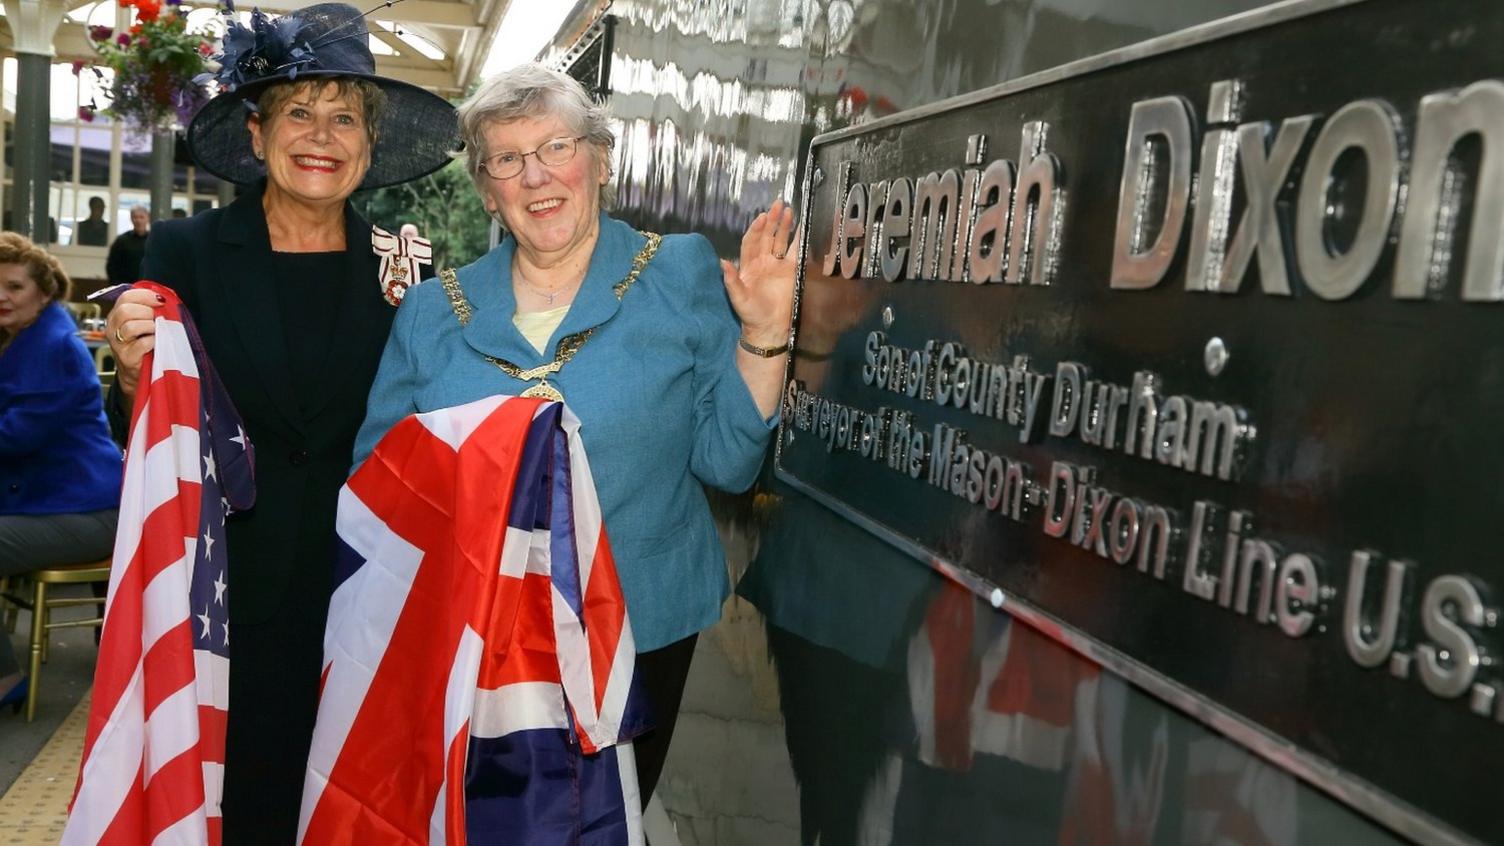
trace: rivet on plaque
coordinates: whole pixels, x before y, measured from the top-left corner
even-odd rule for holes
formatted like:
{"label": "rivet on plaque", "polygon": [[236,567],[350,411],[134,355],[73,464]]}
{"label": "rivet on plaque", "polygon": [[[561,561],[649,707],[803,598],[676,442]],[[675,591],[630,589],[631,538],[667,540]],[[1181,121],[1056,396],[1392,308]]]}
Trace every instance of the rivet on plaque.
{"label": "rivet on plaque", "polygon": [[890,329],[895,319],[894,311],[891,306],[884,306],[881,317],[884,330]]}
{"label": "rivet on plaque", "polygon": [[1203,357],[1205,369],[1210,376],[1217,376],[1224,369],[1230,356],[1228,349],[1220,337],[1212,337],[1206,344]]}

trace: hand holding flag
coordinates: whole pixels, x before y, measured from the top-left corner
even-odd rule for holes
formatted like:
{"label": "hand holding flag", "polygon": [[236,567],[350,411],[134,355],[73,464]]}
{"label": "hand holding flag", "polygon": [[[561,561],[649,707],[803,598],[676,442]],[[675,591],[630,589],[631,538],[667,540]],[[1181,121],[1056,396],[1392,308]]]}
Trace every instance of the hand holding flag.
{"label": "hand holding flag", "polygon": [[212,370],[188,314],[172,289],[143,281],[134,287],[164,300],[154,316],[155,349],[144,357],[133,409],[111,577],[82,765],[62,844],[219,843],[229,663],[228,602],[225,515],[254,504],[253,456],[238,417]]}

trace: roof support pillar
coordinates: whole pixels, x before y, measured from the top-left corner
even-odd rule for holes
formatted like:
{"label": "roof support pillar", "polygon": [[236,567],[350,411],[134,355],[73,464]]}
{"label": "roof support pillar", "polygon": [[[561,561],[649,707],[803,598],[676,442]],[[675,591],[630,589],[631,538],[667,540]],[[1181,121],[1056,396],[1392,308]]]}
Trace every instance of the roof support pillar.
{"label": "roof support pillar", "polygon": [[42,243],[50,241],[51,229],[48,212],[50,161],[50,78],[54,35],[66,11],[65,3],[60,0],[3,0],[7,21],[12,31],[17,61],[16,121],[14,125],[14,163],[10,201],[11,229]]}

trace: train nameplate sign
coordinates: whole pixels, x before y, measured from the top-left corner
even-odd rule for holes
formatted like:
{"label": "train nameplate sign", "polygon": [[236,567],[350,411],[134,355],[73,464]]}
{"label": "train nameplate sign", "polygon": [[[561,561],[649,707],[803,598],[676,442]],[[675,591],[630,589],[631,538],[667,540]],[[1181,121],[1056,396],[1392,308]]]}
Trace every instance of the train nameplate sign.
{"label": "train nameplate sign", "polygon": [[1504,636],[1499,624],[1504,565],[1504,49],[1504,14],[1471,0],[1292,3],[814,139],[804,196],[805,242],[793,357],[783,397],[777,463],[779,476],[896,544],[947,569],[1027,619],[1057,627],[1086,653],[1188,707],[1404,834],[1433,842],[1504,839],[1504,818],[1480,798],[1489,762],[1504,759]]}

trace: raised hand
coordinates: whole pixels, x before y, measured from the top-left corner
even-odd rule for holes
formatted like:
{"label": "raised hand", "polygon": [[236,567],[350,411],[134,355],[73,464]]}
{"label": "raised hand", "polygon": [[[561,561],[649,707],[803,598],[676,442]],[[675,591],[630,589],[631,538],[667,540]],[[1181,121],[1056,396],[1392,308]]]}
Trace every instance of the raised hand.
{"label": "raised hand", "polygon": [[742,241],[739,267],[722,260],[724,281],[731,303],[743,327],[742,335],[751,344],[763,347],[778,347],[787,342],[791,318],[798,249],[793,247],[794,212],[780,198],[768,211],[758,215],[745,232]]}

